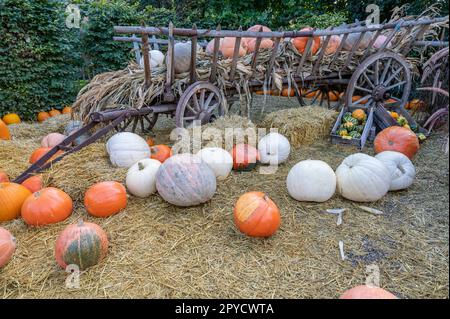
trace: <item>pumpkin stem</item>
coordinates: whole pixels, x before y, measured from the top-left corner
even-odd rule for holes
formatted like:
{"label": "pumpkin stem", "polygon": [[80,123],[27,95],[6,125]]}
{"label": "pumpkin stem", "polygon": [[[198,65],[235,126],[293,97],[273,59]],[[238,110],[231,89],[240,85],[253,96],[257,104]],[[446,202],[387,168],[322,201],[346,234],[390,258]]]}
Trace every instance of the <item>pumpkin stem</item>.
{"label": "pumpkin stem", "polygon": [[139,170],[143,170],[145,167],[142,162],[138,162],[138,166]]}

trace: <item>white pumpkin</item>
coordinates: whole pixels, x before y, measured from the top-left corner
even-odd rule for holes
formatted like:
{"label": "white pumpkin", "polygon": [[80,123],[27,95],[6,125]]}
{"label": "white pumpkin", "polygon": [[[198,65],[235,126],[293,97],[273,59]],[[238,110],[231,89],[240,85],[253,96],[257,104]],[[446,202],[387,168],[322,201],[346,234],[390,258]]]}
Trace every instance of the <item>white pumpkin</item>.
{"label": "white pumpkin", "polygon": [[384,151],[377,154],[375,157],[385,164],[385,165],[389,170],[391,174],[391,181],[389,190],[392,191],[404,189],[408,188],[413,182],[415,177],[416,172],[415,168],[413,164],[407,156],[399,152],[393,151]]}
{"label": "white pumpkin", "polygon": [[[150,52],[149,50],[150,64],[151,68],[153,68],[161,66],[164,64],[165,55],[160,51],[158,50],[151,50]],[[141,56],[140,63],[141,68],[144,68],[144,58],[142,57]]]}
{"label": "white pumpkin", "polygon": [[230,153],[225,150],[221,148],[215,147],[211,147],[207,148],[202,148],[197,154],[213,171],[215,175],[218,180],[223,180],[228,176],[232,169],[233,163],[233,159]]}
{"label": "white pumpkin", "polygon": [[[191,45],[192,45],[190,41],[186,42],[181,42],[175,43],[174,48],[174,70],[176,74],[188,72],[190,68],[191,52]],[[166,57],[166,65],[167,63],[167,55]]]}
{"label": "white pumpkin", "polygon": [[152,194],[156,192],[156,174],[161,164],[158,160],[147,158],[138,161],[130,167],[127,173],[126,180],[126,186],[128,190],[132,195],[143,198],[147,197]]}
{"label": "white pumpkin", "polygon": [[391,181],[391,175],[387,167],[379,160],[374,157],[361,153],[356,153],[347,157],[336,170],[337,186],[339,193],[344,197],[350,200],[360,202],[370,202],[379,200],[388,192]]}
{"label": "white pumpkin", "polygon": [[275,165],[285,162],[289,156],[290,152],[290,143],[286,137],[278,133],[273,132],[268,134],[261,138],[258,144],[258,149],[260,156],[260,162],[264,164],[268,164]]}
{"label": "white pumpkin", "polygon": [[129,132],[121,132],[114,135],[107,141],[106,145],[106,149],[110,157],[110,160],[113,165],[120,167],[130,167],[138,161],[150,157],[150,148],[145,139],[136,134]]}
{"label": "white pumpkin", "polygon": [[288,191],[291,197],[299,201],[303,201],[324,202],[331,198],[335,192],[336,188],[336,177],[332,168],[325,162],[318,160],[305,160],[299,162],[289,171],[286,182]]}

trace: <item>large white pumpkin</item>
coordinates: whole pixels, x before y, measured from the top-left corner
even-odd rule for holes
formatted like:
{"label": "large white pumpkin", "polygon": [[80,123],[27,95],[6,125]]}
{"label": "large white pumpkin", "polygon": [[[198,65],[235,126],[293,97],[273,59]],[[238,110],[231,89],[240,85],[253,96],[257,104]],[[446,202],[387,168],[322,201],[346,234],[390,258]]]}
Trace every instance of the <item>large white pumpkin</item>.
{"label": "large white pumpkin", "polygon": [[[174,47],[174,70],[176,74],[188,72],[190,68],[191,52],[191,45],[192,45],[190,41],[186,42],[180,42],[175,44]],[[167,60],[167,56],[166,59]],[[167,65],[167,61],[166,62]]]}
{"label": "large white pumpkin", "polygon": [[290,143],[286,137],[278,133],[273,132],[268,134],[261,138],[258,144],[258,149],[260,156],[260,162],[264,164],[269,164],[276,165],[282,163],[287,160],[290,153]]}
{"label": "large white pumpkin", "polygon": [[336,177],[332,168],[325,162],[318,160],[305,160],[298,163],[289,171],[286,182],[289,194],[295,199],[299,201],[303,201],[324,202],[331,198],[335,192],[336,188]]}
{"label": "large white pumpkin", "polygon": [[[157,50],[151,50],[150,52],[149,50],[150,64],[151,68],[162,66],[164,63],[165,56],[164,55],[161,51]],[[141,56],[140,63],[141,68],[144,68],[144,58],[142,57]]]}
{"label": "large white pumpkin", "polygon": [[120,167],[130,167],[138,161],[150,157],[150,148],[145,139],[136,134],[129,132],[121,132],[114,135],[107,141],[106,145],[106,149],[110,157],[110,160],[113,165]]}
{"label": "large white pumpkin", "polygon": [[416,172],[415,168],[413,164],[407,156],[399,152],[393,151],[384,151],[377,154],[375,157],[385,164],[385,165],[389,170],[391,174],[391,182],[389,190],[394,191],[408,188],[413,182],[415,177]]}
{"label": "large white pumpkin", "polygon": [[129,192],[133,195],[144,198],[156,192],[156,174],[161,164],[158,160],[147,158],[138,161],[130,167],[127,173],[126,180],[126,186]]}
{"label": "large white pumpkin", "polygon": [[233,163],[233,159],[230,153],[225,150],[221,148],[215,147],[211,147],[207,148],[202,148],[197,154],[213,171],[215,175],[218,180],[223,180],[228,176],[232,169]]}
{"label": "large white pumpkin", "polygon": [[361,153],[357,153],[346,157],[336,171],[338,192],[344,197],[350,200],[360,202],[369,202],[376,201],[383,197],[388,192],[391,181],[391,175],[387,167],[379,160],[374,157]]}

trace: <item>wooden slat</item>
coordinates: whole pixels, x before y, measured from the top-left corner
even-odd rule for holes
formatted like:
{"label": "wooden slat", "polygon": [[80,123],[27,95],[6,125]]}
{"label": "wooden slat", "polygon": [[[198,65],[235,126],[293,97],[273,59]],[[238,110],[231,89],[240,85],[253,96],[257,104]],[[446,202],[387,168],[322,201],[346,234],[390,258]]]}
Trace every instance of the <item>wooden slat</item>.
{"label": "wooden slat", "polygon": [[142,46],[142,50],[144,65],[144,82],[145,88],[148,88],[151,82],[151,70],[149,52],[148,35],[144,34],[142,37],[143,42]]}
{"label": "wooden slat", "polygon": [[326,49],[330,40],[331,36],[330,35],[325,38],[325,40],[322,46],[316,61],[315,62],[315,63],[312,70],[312,74],[316,74],[317,71],[319,67],[320,63],[322,59],[325,54]]}
{"label": "wooden slat", "polygon": [[159,46],[158,41],[155,35],[153,35],[152,38],[151,42],[153,43],[153,49],[155,50],[159,50]]}
{"label": "wooden slat", "polygon": [[164,100],[168,102],[170,102],[174,100],[174,95],[172,91],[172,82],[174,78],[175,71],[174,70],[174,43],[173,28],[173,24],[171,21],[169,24],[169,40],[166,61],[167,65],[166,66],[167,70],[166,73],[166,79],[164,96]]}
{"label": "wooden slat", "polygon": [[[252,73],[255,71],[256,67],[257,58],[259,51],[260,46],[262,39],[263,38],[256,38],[255,49],[254,54],[253,52],[251,67]],[[259,32],[261,32],[263,31],[263,27],[261,26],[259,30]]]}
{"label": "wooden slat", "polygon": [[267,80],[271,75],[274,64],[280,41],[281,38],[277,37],[274,44],[273,49],[268,67],[266,75]]}
{"label": "wooden slat", "polygon": [[[190,82],[191,84],[195,82],[196,80],[196,67],[197,47],[197,36],[192,36],[191,41],[191,52],[190,71]],[[197,28],[195,24],[193,26],[193,30],[196,30]]]}
{"label": "wooden slat", "polygon": [[385,49],[391,41],[401,27],[404,21],[402,20],[400,20],[397,24],[395,28],[393,28],[387,37],[387,38],[384,42],[379,49],[379,51],[381,51]]}
{"label": "wooden slat", "polygon": [[371,50],[374,44],[381,33],[381,30],[379,30],[375,32],[374,37],[373,35],[361,59],[362,62],[370,53],[371,55]]}
{"label": "wooden slat", "polygon": [[[211,67],[210,82],[214,83],[216,80],[217,64],[219,52],[220,43],[220,39],[219,37],[215,37],[214,42],[214,47],[212,65]],[[215,30],[220,31],[221,29],[220,23]]]}
{"label": "wooden slat", "polygon": [[355,44],[352,47],[351,51],[350,51],[348,56],[344,65],[344,68],[347,68],[350,63],[353,56],[356,50],[359,48],[360,44],[364,37],[366,33],[364,32],[362,32],[359,37]]}
{"label": "wooden slat", "polygon": [[[241,37],[236,37],[233,54],[231,67],[230,74],[230,81],[233,81],[235,77],[235,75],[236,67],[239,56],[239,52],[241,40]],[[240,32],[242,31],[242,27],[239,27],[238,31]]]}
{"label": "wooden slat", "polygon": [[329,67],[331,67],[337,58],[339,53],[341,52],[344,45],[347,39],[348,35],[349,34],[344,34],[338,47],[329,64]]}
{"label": "wooden slat", "polygon": [[306,47],[302,55],[299,65],[298,65],[296,73],[299,74],[302,72],[303,68],[303,66],[308,55],[312,46],[313,41],[313,37],[309,37],[307,43]]}

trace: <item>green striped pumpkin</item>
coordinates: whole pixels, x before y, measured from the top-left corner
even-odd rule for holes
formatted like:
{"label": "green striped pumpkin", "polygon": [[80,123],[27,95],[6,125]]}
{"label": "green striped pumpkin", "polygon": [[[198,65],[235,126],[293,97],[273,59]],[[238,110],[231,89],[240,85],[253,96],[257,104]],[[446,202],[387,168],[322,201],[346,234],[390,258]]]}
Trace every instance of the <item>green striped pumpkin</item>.
{"label": "green striped pumpkin", "polygon": [[64,270],[69,265],[73,264],[78,266],[81,271],[99,263],[106,256],[108,245],[108,241],[106,233],[101,227],[96,224],[87,222],[80,221],[79,223],[67,226],[59,236],[56,242],[55,253],[57,262]]}

